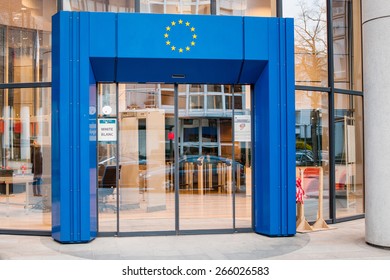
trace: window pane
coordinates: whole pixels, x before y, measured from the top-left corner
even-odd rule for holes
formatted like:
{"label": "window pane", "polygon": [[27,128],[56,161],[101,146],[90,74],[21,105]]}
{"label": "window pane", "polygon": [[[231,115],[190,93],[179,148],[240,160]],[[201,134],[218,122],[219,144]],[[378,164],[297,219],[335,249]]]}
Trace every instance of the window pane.
{"label": "window pane", "polygon": [[63,0],[63,9],[66,11],[85,11],[108,12],[134,12],[134,0],[87,0],[89,1],[81,0]]}
{"label": "window pane", "polygon": [[0,175],[1,179],[0,190],[0,229],[33,230],[51,230],[51,224],[51,98],[51,92],[49,88],[0,90],[0,156],[1,160]]}
{"label": "window pane", "polygon": [[222,96],[220,95],[218,96],[207,96],[207,108],[212,110],[213,109],[221,109],[223,108],[222,103]]}
{"label": "window pane", "polygon": [[[323,219],[329,219],[329,150],[328,99],[327,93],[308,91],[296,91],[296,124],[295,128],[296,140],[296,166],[297,178],[301,178],[302,182],[302,187],[305,192],[304,200],[305,216],[308,221],[316,221],[320,198],[323,202]],[[319,198],[321,187],[323,192],[323,196]]]}
{"label": "window pane", "polygon": [[1,1],[3,5],[0,6],[0,83],[46,82],[51,81],[51,17],[56,11],[56,1],[22,1]]}
{"label": "window pane", "polygon": [[337,218],[340,218],[364,213],[363,202],[363,193],[364,188],[363,181],[363,117],[362,119],[363,106],[362,97],[349,95],[335,94],[335,122],[334,126],[335,132],[335,173],[336,213]]}
{"label": "window pane", "polygon": [[188,0],[184,1],[180,0],[172,0],[168,1],[164,0],[156,0],[152,1],[146,0],[141,0],[141,12],[146,13],[174,14],[210,14],[211,10],[210,9],[210,0]]}
{"label": "window pane", "polygon": [[30,1],[22,0],[0,0],[0,25],[12,26],[13,27],[31,29],[49,31],[51,31],[51,16],[57,12],[57,1],[51,0]]}
{"label": "window pane", "polygon": [[334,66],[335,70],[334,74],[335,86],[336,88],[356,90],[362,90],[361,37],[361,26],[360,1],[342,0],[332,0],[332,6],[333,28]]}
{"label": "window pane", "polygon": [[[239,96],[235,95],[237,96],[234,99],[235,104],[234,105],[234,109],[241,110],[243,109],[243,96]],[[226,96],[225,99],[226,109],[231,110],[233,105],[232,104],[233,97],[231,96]]]}
{"label": "window pane", "polygon": [[204,107],[204,96],[192,95],[194,96],[190,96],[190,109],[203,109]]}
{"label": "window pane", "polygon": [[297,85],[314,86],[319,86],[326,87],[328,84],[327,46],[327,32],[326,9],[326,0],[305,0],[301,1],[295,0],[285,0],[283,3],[283,17],[293,17],[295,26],[295,72]]}
{"label": "window pane", "polygon": [[267,17],[276,16],[276,0],[217,0],[217,14],[222,15],[247,16],[258,16]]}

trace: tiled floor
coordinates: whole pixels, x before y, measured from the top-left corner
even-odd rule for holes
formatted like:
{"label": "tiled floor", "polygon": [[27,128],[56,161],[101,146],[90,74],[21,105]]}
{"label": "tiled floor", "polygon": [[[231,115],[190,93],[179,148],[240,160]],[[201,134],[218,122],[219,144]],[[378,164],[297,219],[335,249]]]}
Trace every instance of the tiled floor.
{"label": "tiled floor", "polygon": [[58,259],[62,260],[77,259],[127,260],[136,259],[154,260],[160,259],[197,260],[205,259],[210,260],[253,260],[257,259],[282,260],[327,260],[339,259],[362,260],[390,260],[390,250],[380,249],[366,244],[364,237],[364,219],[332,225],[332,229],[301,234],[290,237],[272,238],[252,233],[197,235],[142,237],[100,237],[86,244],[61,244],[48,237],[0,235],[0,259],[17,259],[22,260],[39,259],[43,260]]}

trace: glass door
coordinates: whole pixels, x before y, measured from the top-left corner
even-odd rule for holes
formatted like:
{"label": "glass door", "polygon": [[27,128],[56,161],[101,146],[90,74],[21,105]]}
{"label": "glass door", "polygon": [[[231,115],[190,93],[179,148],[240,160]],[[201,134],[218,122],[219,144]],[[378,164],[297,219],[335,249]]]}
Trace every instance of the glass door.
{"label": "glass door", "polygon": [[[99,84],[98,89],[98,183],[98,202],[99,232],[108,232],[122,234],[138,232],[177,232],[190,230],[221,230],[251,227],[252,195],[250,153],[251,145],[250,92],[246,86],[186,85],[175,86],[164,84]],[[193,105],[194,96],[198,97],[195,110]],[[178,101],[174,102],[177,93]]]}
{"label": "glass door", "polygon": [[173,175],[173,145],[174,137],[172,133],[174,126],[173,106],[166,106],[163,110],[159,104],[159,96],[160,90],[158,84],[119,84],[119,149],[120,169],[119,188],[120,192],[119,211],[119,232],[175,231],[175,201]]}
{"label": "glass door", "polygon": [[98,204],[98,222],[99,232],[117,232],[117,211],[118,207],[117,203],[118,199],[118,185],[117,183],[119,175],[117,171],[118,167],[118,157],[117,114],[116,84],[98,84],[98,96],[97,100],[98,104],[97,134],[98,142],[97,146],[98,178],[97,194]]}

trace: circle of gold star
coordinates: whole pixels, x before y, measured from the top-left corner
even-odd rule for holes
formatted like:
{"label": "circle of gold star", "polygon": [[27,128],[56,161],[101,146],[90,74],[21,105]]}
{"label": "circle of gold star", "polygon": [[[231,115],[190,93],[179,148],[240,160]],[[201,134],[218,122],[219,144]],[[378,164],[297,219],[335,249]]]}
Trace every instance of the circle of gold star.
{"label": "circle of gold star", "polygon": [[[165,38],[165,45],[170,48],[171,51],[180,53],[189,52],[192,48],[196,46],[196,40],[199,36],[195,33],[196,29],[196,28],[192,26],[191,25],[189,21],[184,22],[181,18],[177,21],[171,21],[170,24],[165,27],[164,40]],[[181,45],[177,45],[173,42],[170,39],[170,32],[174,30],[175,28],[179,27],[181,26],[188,29],[190,35],[188,41]]]}

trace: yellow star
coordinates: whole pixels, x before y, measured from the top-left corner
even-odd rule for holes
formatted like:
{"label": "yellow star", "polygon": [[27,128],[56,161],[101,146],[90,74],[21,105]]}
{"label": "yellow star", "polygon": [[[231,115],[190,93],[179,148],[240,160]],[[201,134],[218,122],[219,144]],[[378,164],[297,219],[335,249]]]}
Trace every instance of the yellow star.
{"label": "yellow star", "polygon": [[165,33],[164,36],[164,38],[168,38],[169,36],[169,34]]}
{"label": "yellow star", "polygon": [[172,43],[169,41],[170,40],[166,41],[166,45],[170,45]]}
{"label": "yellow star", "polygon": [[171,22],[172,26],[175,26],[177,24],[175,23],[177,22],[173,21]]}
{"label": "yellow star", "polygon": [[180,19],[179,22],[179,24],[182,24],[183,22],[184,21]]}
{"label": "yellow star", "polygon": [[168,25],[166,28],[167,31],[170,31],[171,29]]}
{"label": "yellow star", "polygon": [[196,43],[193,41],[191,42],[191,46],[195,46]]}
{"label": "yellow star", "polygon": [[195,30],[195,28],[193,27],[191,27],[191,31],[194,32]]}
{"label": "yellow star", "polygon": [[195,34],[192,36],[195,40],[197,37],[197,35]]}
{"label": "yellow star", "polygon": [[172,51],[175,51],[176,49],[175,45],[174,47],[173,45],[171,48]]}
{"label": "yellow star", "polygon": [[186,24],[186,26],[190,26],[190,23],[188,21],[184,24]]}
{"label": "yellow star", "polygon": [[182,47],[181,49],[180,47],[179,52],[182,53],[183,51]]}
{"label": "yellow star", "polygon": [[190,47],[188,45],[186,48],[186,51],[190,51]]}

